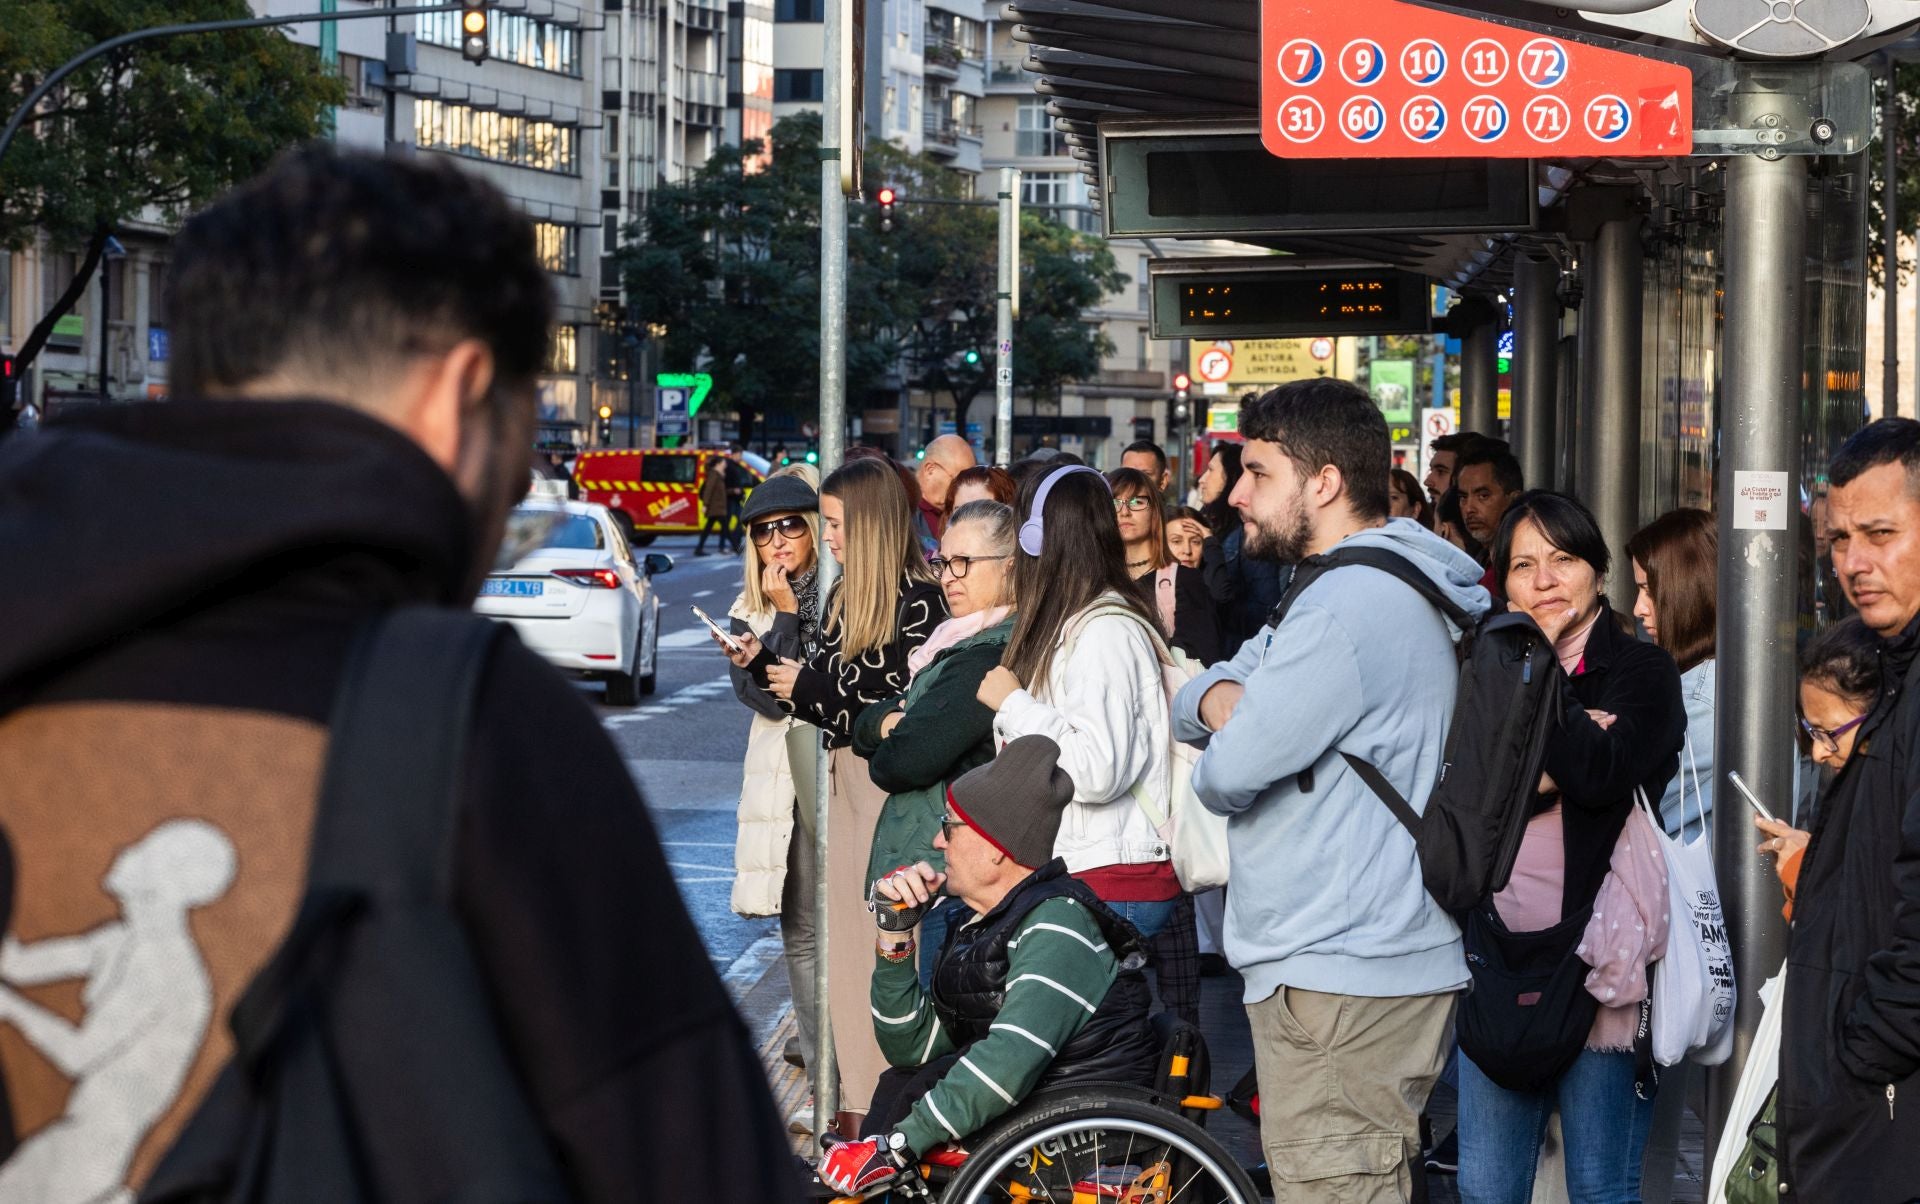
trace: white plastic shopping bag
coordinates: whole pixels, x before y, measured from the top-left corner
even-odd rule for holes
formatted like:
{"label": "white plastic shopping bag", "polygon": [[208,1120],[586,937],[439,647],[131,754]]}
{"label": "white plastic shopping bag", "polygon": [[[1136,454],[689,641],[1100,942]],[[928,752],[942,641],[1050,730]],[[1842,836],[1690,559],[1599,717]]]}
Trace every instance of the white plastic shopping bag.
{"label": "white plastic shopping bag", "polygon": [[[1689,843],[1667,836],[1643,792],[1636,791],[1637,803],[1647,811],[1666,857],[1671,911],[1667,953],[1655,966],[1652,993],[1652,1052],[1657,1063],[1670,1066],[1689,1056],[1697,1063],[1716,1066],[1731,1056],[1736,989],[1733,964],[1711,851],[1710,826]],[[1694,802],[1704,816],[1704,806],[1689,744],[1681,794],[1684,821],[1689,781]]]}

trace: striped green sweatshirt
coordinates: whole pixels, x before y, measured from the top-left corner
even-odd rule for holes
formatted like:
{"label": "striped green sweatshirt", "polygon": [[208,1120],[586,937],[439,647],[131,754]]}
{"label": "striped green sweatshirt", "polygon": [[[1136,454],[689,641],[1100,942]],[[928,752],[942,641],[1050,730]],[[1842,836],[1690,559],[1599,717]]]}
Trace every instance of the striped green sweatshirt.
{"label": "striped green sweatshirt", "polygon": [[[897,1127],[916,1154],[944,1141],[958,1140],[1005,1114],[1034,1088],[1060,1048],[1088,1022],[1117,976],[1117,962],[1092,914],[1073,898],[1059,897],[1043,901],[1026,916],[1010,944],[1006,999],[987,1036],[975,1043]],[[895,963],[878,957],[870,994],[878,1043],[892,1066],[913,1068],[955,1051],[956,1046],[937,1016],[911,959]]]}

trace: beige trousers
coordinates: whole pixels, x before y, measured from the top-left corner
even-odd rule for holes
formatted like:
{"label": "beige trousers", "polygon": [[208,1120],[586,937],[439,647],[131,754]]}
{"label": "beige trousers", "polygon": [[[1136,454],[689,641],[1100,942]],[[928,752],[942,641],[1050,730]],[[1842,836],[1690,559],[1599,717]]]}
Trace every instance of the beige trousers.
{"label": "beige trousers", "polygon": [[1455,1003],[1455,995],[1376,998],[1335,995],[1283,987],[1264,1000],[1248,1005],[1261,1098],[1261,1133],[1272,1175],[1275,1204],[1404,1204],[1412,1194],[1410,1159],[1420,1156],[1419,1118],[1445,1062]]}
{"label": "beige trousers", "polygon": [[879,1077],[888,1066],[874,1036],[871,1006],[871,978],[875,960],[876,927],[866,904],[866,872],[878,819],[888,795],[871,783],[866,762],[848,748],[831,751],[828,841],[828,996],[830,1020],[841,1084],[840,1110],[866,1114]]}

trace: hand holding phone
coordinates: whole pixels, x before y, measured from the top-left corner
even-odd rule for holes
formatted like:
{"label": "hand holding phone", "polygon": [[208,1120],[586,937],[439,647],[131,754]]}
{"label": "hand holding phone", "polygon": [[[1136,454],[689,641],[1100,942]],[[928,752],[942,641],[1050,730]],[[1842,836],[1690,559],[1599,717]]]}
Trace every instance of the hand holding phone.
{"label": "hand holding phone", "polygon": [[698,605],[690,605],[690,610],[699,618],[730,652],[736,655],[744,653],[745,649],[742,644],[723,629]]}
{"label": "hand holding phone", "polygon": [[1744,781],[1737,771],[1729,770],[1726,776],[1731,783],[1755,812],[1763,819],[1778,823],[1776,816],[1761,802]]}

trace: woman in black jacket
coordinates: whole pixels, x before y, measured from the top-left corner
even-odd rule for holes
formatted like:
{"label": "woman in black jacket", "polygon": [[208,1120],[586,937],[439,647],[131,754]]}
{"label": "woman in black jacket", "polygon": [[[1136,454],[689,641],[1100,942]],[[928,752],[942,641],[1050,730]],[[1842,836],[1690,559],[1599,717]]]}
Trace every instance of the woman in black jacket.
{"label": "woman in black jacket", "polygon": [[[1611,558],[1604,538],[1588,509],[1571,497],[1537,490],[1516,500],[1499,527],[1492,560],[1514,611],[1529,614],[1553,644],[1563,669],[1557,727],[1550,739],[1539,794],[1508,886],[1468,920],[1468,956],[1546,943],[1575,986],[1562,1003],[1567,1064],[1544,1082],[1535,1067],[1516,1068],[1535,1080],[1524,1090],[1512,1085],[1517,1075],[1483,1022],[1499,1004],[1480,992],[1462,1002],[1460,1089],[1460,1190],[1462,1199],[1480,1204],[1524,1204],[1529,1201],[1543,1128],[1554,1109],[1562,1116],[1568,1193],[1575,1201],[1636,1199],[1653,1104],[1636,1096],[1633,1042],[1639,999],[1602,1006],[1584,987],[1588,965],[1577,952],[1589,915],[1640,790],[1656,799],[1676,769],[1686,723],[1677,667],[1666,651],[1635,639],[1602,593]],[[1651,947],[1633,953],[1653,960]]]}
{"label": "woman in black jacket", "polygon": [[1167,548],[1163,502],[1159,490],[1144,472],[1122,467],[1106,474],[1112,488],[1118,526],[1125,551],[1127,575],[1137,580],[1145,597],[1154,603],[1169,644],[1205,666],[1223,657],[1218,608],[1200,572],[1175,562]]}

